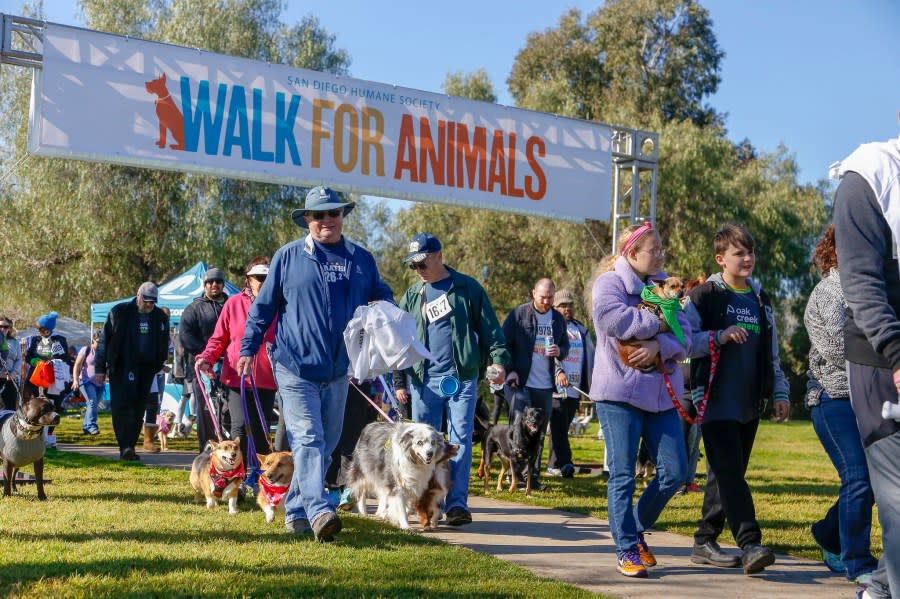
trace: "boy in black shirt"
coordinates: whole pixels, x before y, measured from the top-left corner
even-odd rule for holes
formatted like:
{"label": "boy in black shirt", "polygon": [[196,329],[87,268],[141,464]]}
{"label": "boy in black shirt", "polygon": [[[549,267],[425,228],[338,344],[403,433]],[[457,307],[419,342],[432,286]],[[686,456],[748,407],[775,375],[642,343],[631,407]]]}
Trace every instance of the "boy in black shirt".
{"label": "boy in black shirt", "polygon": [[[745,475],[765,398],[774,397],[777,418],[782,421],[789,413],[788,385],[781,369],[773,311],[768,297],[756,281],[750,278],[756,261],[754,240],[747,230],[735,224],[726,224],[716,234],[714,240],[715,260],[723,270],[692,290],[684,308],[693,332],[692,367],[692,391],[695,404],[708,394],[708,404],[701,428],[708,464],[708,475],[701,517],[695,535],[692,562],[724,567],[742,566],[746,575],[758,572],[776,561],[773,552],[761,544],[761,534],[751,493]],[[726,520],[743,554],[739,557],[725,553],[716,542],[723,529]],[[713,362],[717,362],[713,381],[709,377]]]}

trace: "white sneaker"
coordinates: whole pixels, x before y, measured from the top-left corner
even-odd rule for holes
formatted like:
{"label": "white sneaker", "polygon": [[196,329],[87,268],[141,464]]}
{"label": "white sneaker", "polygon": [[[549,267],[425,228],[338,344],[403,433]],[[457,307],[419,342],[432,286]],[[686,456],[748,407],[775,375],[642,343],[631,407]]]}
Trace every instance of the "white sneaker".
{"label": "white sneaker", "polygon": [[561,469],[548,467],[546,470],[546,474],[549,476],[556,477],[560,477],[562,474]]}

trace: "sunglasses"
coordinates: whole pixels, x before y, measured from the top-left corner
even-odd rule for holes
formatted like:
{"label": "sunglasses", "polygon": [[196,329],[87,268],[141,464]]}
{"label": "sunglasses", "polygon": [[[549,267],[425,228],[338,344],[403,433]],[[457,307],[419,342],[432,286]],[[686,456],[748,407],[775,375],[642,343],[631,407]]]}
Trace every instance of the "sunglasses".
{"label": "sunglasses", "polygon": [[5,324],[0,324],[0,329],[9,329],[11,325]]}
{"label": "sunglasses", "polygon": [[343,215],[343,209],[335,209],[331,210],[325,211],[320,211],[310,212],[309,214],[312,220],[323,220],[326,215],[333,218],[337,218]]}
{"label": "sunglasses", "polygon": [[412,270],[423,270],[427,268],[427,265],[424,260],[423,261],[410,263],[408,267]]}
{"label": "sunglasses", "polygon": [[268,275],[251,275],[250,278],[254,279],[257,281],[262,282],[266,280],[267,276]]}

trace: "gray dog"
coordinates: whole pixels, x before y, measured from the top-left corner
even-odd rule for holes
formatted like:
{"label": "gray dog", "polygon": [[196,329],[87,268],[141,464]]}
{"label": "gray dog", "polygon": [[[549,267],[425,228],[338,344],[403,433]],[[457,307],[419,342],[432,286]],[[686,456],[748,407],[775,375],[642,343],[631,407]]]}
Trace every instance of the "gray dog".
{"label": "gray dog", "polygon": [[10,496],[15,488],[15,477],[19,468],[34,463],[34,473],[38,499],[44,501],[47,497],[44,489],[43,462],[45,447],[42,432],[45,427],[59,425],[60,415],[55,411],[53,403],[44,397],[32,397],[18,401],[16,412],[6,412],[0,415],[0,456],[3,460],[4,486],[4,496]]}

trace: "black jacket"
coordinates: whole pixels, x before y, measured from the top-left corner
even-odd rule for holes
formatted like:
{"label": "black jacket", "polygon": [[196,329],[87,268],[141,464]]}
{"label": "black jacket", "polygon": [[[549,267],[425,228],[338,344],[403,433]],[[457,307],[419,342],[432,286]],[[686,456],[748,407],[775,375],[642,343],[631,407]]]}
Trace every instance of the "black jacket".
{"label": "black jacket", "polygon": [[136,300],[117,304],[109,312],[96,353],[95,362],[95,370],[97,374],[113,374],[127,368],[135,368],[142,363],[157,373],[163,366],[168,356],[169,338],[169,318],[160,308],[155,306],[149,314],[150,334],[154,336],[150,343],[154,350],[152,356],[138,356],[134,355],[137,345],[136,341],[138,312]]}
{"label": "black jacket", "polygon": [[[694,288],[689,294],[691,304],[696,308],[701,320],[698,330],[707,331],[721,330],[728,327],[727,313],[728,299],[728,292],[721,282],[710,280]],[[761,366],[760,381],[760,395],[758,409],[760,415],[765,407],[765,400],[773,396],[775,379],[772,354],[772,324],[766,314],[772,312],[770,299],[764,290],[760,289],[755,295],[760,308],[760,337],[758,347],[757,364]],[[690,389],[698,388],[703,389],[707,386],[710,369],[710,357],[706,355],[691,359]],[[710,395],[712,397],[718,395],[717,389],[720,377],[715,378]]]}
{"label": "black jacket", "polygon": [[[506,316],[503,326],[503,331],[511,357],[511,364],[508,370],[518,374],[520,387],[524,387],[528,379],[532,362],[532,356],[536,337],[537,321],[532,301],[518,306]],[[563,359],[568,355],[569,345],[566,323],[562,314],[551,308],[553,341],[559,348],[560,355],[557,359]],[[548,365],[551,381],[555,381],[555,360],[548,358]]]}
{"label": "black jacket", "polygon": [[[179,340],[187,357],[187,367],[188,373],[193,373],[195,356],[203,352],[208,341],[213,335],[217,321],[228,296],[223,294],[223,299],[221,303],[210,299],[203,295],[195,299],[183,312],[179,325]],[[194,375],[190,374],[187,380],[192,380]]]}

